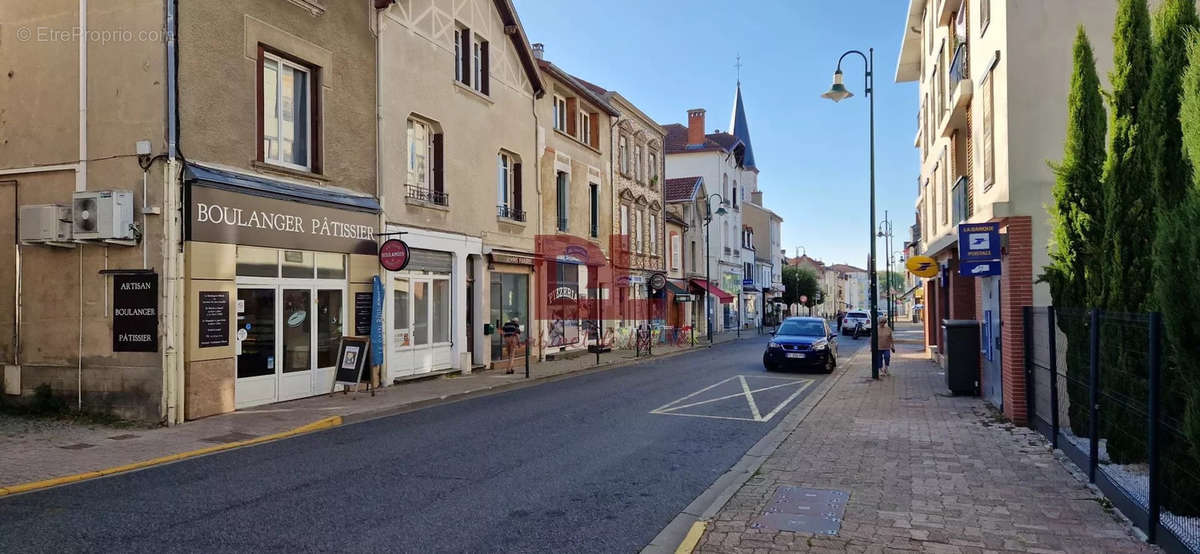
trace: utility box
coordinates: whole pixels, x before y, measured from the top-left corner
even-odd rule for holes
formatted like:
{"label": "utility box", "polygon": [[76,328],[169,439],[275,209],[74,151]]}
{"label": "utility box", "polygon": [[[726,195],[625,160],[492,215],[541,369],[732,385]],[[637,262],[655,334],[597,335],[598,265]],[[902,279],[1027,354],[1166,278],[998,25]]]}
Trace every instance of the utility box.
{"label": "utility box", "polygon": [[19,241],[25,244],[54,243],[69,243],[72,238],[72,216],[71,207],[53,204],[44,204],[40,205],[25,205],[20,207],[19,218]]}
{"label": "utility box", "polygon": [[980,322],[973,320],[943,320],[942,330],[947,386],[953,395],[979,395],[980,353]]}
{"label": "utility box", "polygon": [[75,240],[131,240],[136,238],[133,217],[133,192],[121,190],[105,190],[103,191],[82,191],[73,193],[73,236]]}

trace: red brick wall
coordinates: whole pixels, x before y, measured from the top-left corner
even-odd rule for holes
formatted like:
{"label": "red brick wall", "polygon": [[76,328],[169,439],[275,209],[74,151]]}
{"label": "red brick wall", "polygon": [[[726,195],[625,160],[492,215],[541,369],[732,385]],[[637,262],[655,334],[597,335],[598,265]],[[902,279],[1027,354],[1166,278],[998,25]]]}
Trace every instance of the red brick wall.
{"label": "red brick wall", "polygon": [[1005,222],[1007,230],[1008,242],[1002,266],[1001,299],[1002,382],[1004,414],[1017,424],[1022,425],[1027,423],[1026,386],[1024,363],[1024,337],[1022,308],[1033,304],[1032,234],[1032,225],[1030,216],[1010,217]]}

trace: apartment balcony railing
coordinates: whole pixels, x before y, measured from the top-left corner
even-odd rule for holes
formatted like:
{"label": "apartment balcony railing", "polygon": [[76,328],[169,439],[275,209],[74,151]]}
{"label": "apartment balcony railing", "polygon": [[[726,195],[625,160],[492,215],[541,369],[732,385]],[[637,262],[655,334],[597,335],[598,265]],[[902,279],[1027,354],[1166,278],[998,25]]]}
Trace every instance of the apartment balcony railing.
{"label": "apartment balcony railing", "polygon": [[956,181],[951,190],[953,223],[956,224],[961,223],[966,221],[970,215],[967,192],[967,186],[968,178],[963,176]]}
{"label": "apartment balcony railing", "polygon": [[525,211],[513,208],[508,205],[497,205],[497,212],[498,216],[515,221],[522,222],[526,222],[526,215]]}
{"label": "apartment balcony railing", "polygon": [[969,78],[967,42],[963,42],[958,45],[955,52],[948,76],[949,80],[950,90],[953,91],[956,85],[961,81]]}
{"label": "apartment balcony railing", "polygon": [[449,197],[447,193],[420,186],[412,185],[405,185],[406,191],[406,198],[441,206],[448,206],[448,201]]}

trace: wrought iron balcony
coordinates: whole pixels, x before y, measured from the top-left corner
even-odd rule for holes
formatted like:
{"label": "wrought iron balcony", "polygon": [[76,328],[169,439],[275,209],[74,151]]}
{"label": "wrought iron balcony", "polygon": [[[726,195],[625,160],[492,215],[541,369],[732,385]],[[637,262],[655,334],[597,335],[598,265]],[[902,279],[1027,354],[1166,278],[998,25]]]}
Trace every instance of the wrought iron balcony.
{"label": "wrought iron balcony", "polygon": [[522,222],[526,222],[526,215],[525,211],[513,208],[506,204],[496,206],[497,210],[498,216],[515,221]]}
{"label": "wrought iron balcony", "polygon": [[965,42],[959,44],[955,51],[948,75],[949,79],[950,90],[953,91],[959,81],[969,78],[968,54],[967,43]]}
{"label": "wrought iron balcony", "polygon": [[406,189],[406,198],[412,199],[441,206],[448,206],[448,194],[442,191],[437,191],[425,187],[413,185],[405,185]]}

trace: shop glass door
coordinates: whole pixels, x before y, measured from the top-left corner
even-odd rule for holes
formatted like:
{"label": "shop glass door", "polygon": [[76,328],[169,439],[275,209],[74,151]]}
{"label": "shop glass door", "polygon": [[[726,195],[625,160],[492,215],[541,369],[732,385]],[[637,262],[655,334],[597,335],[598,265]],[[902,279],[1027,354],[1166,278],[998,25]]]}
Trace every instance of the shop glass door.
{"label": "shop glass door", "polygon": [[340,341],[344,331],[344,322],[343,291],[339,289],[317,289],[315,318],[316,364],[313,382],[313,391],[317,393],[323,392],[325,386],[332,383]]}
{"label": "shop glass door", "polygon": [[237,322],[237,353],[235,393],[236,407],[244,407],[276,401],[276,356],[277,352],[276,327],[276,288],[248,288],[242,287],[237,290],[238,307]]}
{"label": "shop glass door", "polygon": [[502,328],[505,322],[515,318],[522,329],[521,338],[525,339],[528,322],[528,275],[522,274],[492,273],[490,285],[491,297],[491,320],[496,329],[491,336],[491,360],[500,361],[507,353],[503,352]]}
{"label": "shop glass door", "polygon": [[313,348],[312,317],[312,289],[294,289],[284,288],[281,295],[282,315],[282,368],[279,387],[279,400],[289,400],[310,395],[312,390]]}
{"label": "shop glass door", "polygon": [[432,370],[432,350],[430,346],[430,281],[423,279],[411,279],[412,318],[413,324],[412,330],[414,365],[415,373],[423,373]]}

